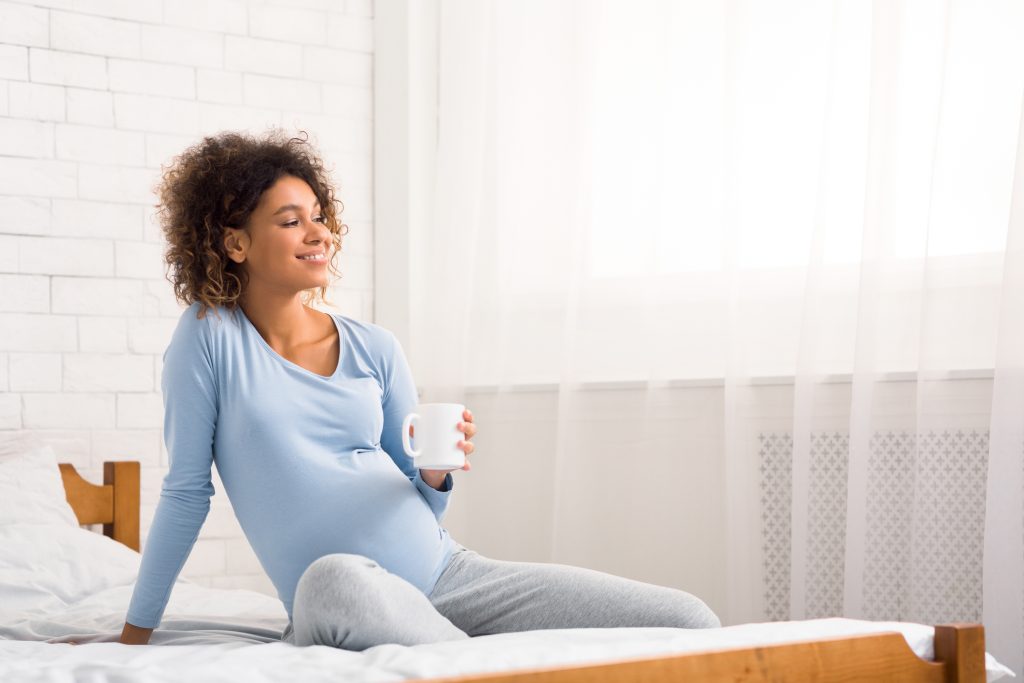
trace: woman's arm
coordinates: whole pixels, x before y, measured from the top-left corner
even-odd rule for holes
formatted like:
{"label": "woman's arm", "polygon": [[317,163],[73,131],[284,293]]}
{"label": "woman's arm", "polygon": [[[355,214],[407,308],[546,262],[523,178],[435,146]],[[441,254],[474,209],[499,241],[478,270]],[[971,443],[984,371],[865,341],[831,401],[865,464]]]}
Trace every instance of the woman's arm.
{"label": "woman's arm", "polygon": [[415,465],[412,458],[405,453],[402,443],[401,426],[406,415],[414,410],[419,400],[412,372],[400,343],[392,332],[383,328],[390,350],[383,357],[385,386],[382,401],[384,421],[381,437],[381,446],[420,492],[440,523],[447,509],[453,485],[453,478],[449,472],[438,478],[431,474],[432,482],[425,481],[421,472]]}
{"label": "woman's arm", "polygon": [[196,319],[196,306],[184,311],[165,353],[161,385],[164,402],[164,438],[169,460],[169,470],[163,480],[160,498],[144,545],[138,577],[128,607],[124,637],[141,635],[133,629],[153,629],[158,627],[175,582],[195,543],[210,506],[210,498],[215,492],[212,482],[213,442],[219,402],[208,315],[206,320]]}

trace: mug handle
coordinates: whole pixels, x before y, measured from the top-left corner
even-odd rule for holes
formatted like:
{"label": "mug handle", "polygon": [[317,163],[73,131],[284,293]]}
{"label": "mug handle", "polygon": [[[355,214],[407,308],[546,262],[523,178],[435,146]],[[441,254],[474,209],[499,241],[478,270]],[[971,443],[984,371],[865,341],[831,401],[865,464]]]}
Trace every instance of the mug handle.
{"label": "mug handle", "polygon": [[418,450],[413,450],[411,444],[409,434],[409,429],[413,421],[414,420],[420,420],[420,415],[412,412],[403,419],[402,429],[402,439],[403,447],[407,455],[415,459],[418,456],[422,455],[422,448]]}

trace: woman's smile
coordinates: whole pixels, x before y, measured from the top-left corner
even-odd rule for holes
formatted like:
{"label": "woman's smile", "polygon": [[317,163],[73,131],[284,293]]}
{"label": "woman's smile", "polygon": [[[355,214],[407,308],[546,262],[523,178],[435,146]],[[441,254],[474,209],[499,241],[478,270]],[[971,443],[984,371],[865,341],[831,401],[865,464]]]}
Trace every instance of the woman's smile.
{"label": "woman's smile", "polygon": [[327,259],[324,252],[316,252],[316,253],[309,255],[295,257],[305,263],[315,265],[327,265]]}

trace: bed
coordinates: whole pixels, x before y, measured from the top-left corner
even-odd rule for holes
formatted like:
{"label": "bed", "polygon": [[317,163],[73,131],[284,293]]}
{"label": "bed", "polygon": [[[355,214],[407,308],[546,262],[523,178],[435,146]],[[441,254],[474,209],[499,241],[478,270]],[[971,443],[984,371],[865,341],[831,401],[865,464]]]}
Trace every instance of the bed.
{"label": "bed", "polygon": [[[338,681],[453,681],[481,683],[667,681],[904,681],[966,683],[997,680],[1012,673],[985,652],[983,627],[976,624],[927,625],[908,623],[829,619],[742,625],[704,630],[657,628],[564,629],[479,636],[465,641],[414,646],[382,645],[357,653],[321,646],[297,647],[279,640],[288,619],[279,600],[254,591],[210,588],[180,577],[174,588],[161,625],[147,646],[125,646],[117,642],[139,565],[139,462],[105,462],[103,484],[86,482],[72,465],[59,462],[50,447],[38,447],[16,457],[0,455],[0,680],[51,681]],[[102,535],[80,527],[103,524]]]}

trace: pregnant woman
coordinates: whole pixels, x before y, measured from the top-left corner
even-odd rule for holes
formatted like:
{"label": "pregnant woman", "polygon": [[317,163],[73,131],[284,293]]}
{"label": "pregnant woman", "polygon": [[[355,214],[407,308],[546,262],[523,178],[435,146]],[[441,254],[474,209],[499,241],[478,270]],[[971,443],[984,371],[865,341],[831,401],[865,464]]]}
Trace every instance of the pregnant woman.
{"label": "pregnant woman", "polygon": [[[164,437],[170,459],[120,641],[147,644],[208,513],[214,463],[244,533],[275,587],[290,619],[281,640],[297,645],[323,644],[355,651],[384,643],[411,645],[533,629],[600,627],[716,627],[720,620],[701,600],[686,592],[573,566],[489,559],[459,544],[441,524],[453,490],[452,470],[418,470],[402,448],[401,421],[418,404],[411,370],[396,337],[383,327],[311,308],[310,303],[325,296],[344,233],[335,193],[321,160],[306,140],[275,132],[261,136],[226,133],[206,138],[177,157],[165,172],[159,194],[169,276],[184,309],[163,358]],[[459,425],[468,471],[476,427],[468,409]]]}

